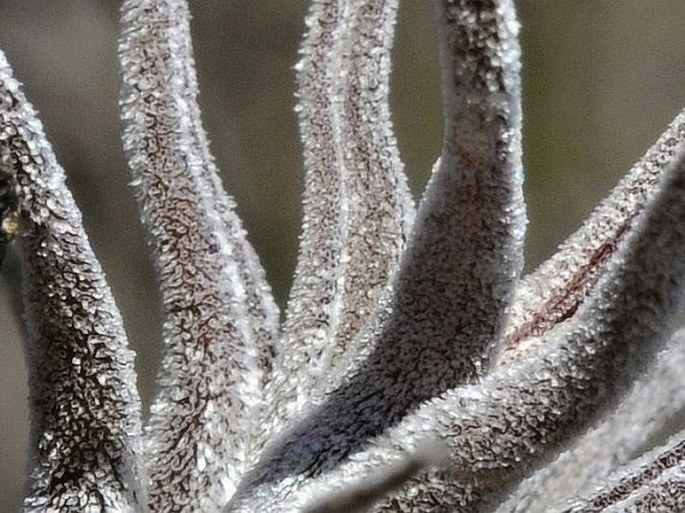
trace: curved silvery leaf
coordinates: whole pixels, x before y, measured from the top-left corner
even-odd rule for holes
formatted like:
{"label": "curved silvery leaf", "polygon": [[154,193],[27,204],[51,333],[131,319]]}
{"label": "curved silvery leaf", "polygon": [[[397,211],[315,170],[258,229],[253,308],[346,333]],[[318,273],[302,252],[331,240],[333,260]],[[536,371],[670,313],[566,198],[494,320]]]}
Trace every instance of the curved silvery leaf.
{"label": "curved silvery leaf", "polygon": [[658,181],[662,179],[664,167],[673,157],[679,146],[685,139],[685,109],[670,124],[657,141],[635,165],[585,222],[582,227],[562,244],[559,251],[523,280],[517,287],[506,332],[499,344],[498,364],[506,364],[510,359],[519,358],[534,350],[535,341],[558,324],[571,318],[596,284],[607,264],[615,255],[620,243],[630,231],[633,222],[644,207],[647,196]]}
{"label": "curved silvery leaf", "polygon": [[[390,123],[387,86],[397,0],[314,0],[298,72],[300,120],[307,172],[301,249],[283,339],[279,341],[278,316],[262,270],[217,175],[200,116],[185,0],[127,0],[123,6],[120,54],[122,60],[124,139],[154,257],[164,306],[164,354],[157,395],[142,449],[131,363],[118,314],[82,232],[79,217],[39,125],[3,60],[0,66],[0,250],[20,219],[28,292],[36,456],[25,508],[30,511],[218,511],[240,485],[228,511],[331,512],[357,510],[411,512],[492,510],[507,493],[571,442],[572,449],[518,490],[525,494],[518,510],[533,499],[525,487],[596,485],[573,507],[617,511],[677,510],[682,499],[682,433],[665,447],[634,460],[682,405],[682,335],[676,335],[654,371],[660,375],[640,382],[612,418],[608,414],[669,333],[668,318],[681,301],[685,271],[685,112],[681,115],[581,229],[539,271],[520,281],[525,216],[521,190],[518,25],[511,0],[435,0],[446,127],[442,150],[415,220]],[[16,205],[5,206],[3,185],[6,176],[18,194]],[[547,512],[565,493],[544,496]],[[494,347],[503,349],[499,365],[489,365]],[[565,479],[563,466],[584,468]],[[574,442],[596,419],[600,424]]]}
{"label": "curved silvery leaf", "polygon": [[[312,355],[319,351],[329,333],[331,307],[336,297],[339,262],[343,243],[339,218],[344,200],[342,150],[340,138],[340,120],[334,104],[336,91],[339,87],[336,72],[341,61],[340,49],[344,1],[313,1],[305,21],[307,29],[300,51],[301,59],[296,67],[298,84],[298,104],[297,109],[306,171],[302,229],[294,282],[290,294],[284,340],[290,340],[294,347],[285,347],[279,356],[273,388],[278,390],[269,390],[274,407],[283,410],[291,407],[291,412],[280,411],[265,421],[275,423],[271,429],[275,431],[297,406],[297,396],[306,395],[298,381],[307,381],[306,371],[313,365]],[[291,369],[299,377],[293,383],[287,383]],[[317,347],[310,355],[311,347]]]}
{"label": "curved silvery leaf", "polygon": [[685,464],[681,461],[679,465],[668,470],[652,481],[646,483],[628,496],[625,500],[604,510],[607,513],[647,513],[662,512],[667,513],[684,511],[685,507]]}
{"label": "curved silvery leaf", "polygon": [[497,511],[497,513],[543,513],[548,511],[550,504],[555,504],[576,495],[578,490],[589,488],[623,465],[628,464],[643,447],[653,446],[653,438],[662,436],[669,425],[677,426],[678,415],[685,411],[685,377],[681,371],[685,366],[685,331],[680,330],[670,339],[665,350],[658,355],[655,365],[651,366],[646,376],[636,382],[615,413],[577,440],[570,449],[525,481],[520,486]]}
{"label": "curved silvery leaf", "polygon": [[[345,2],[343,30],[339,36],[343,42],[338,72],[339,102],[335,102],[340,119],[340,135],[343,154],[343,176],[342,235],[344,243],[340,259],[342,280],[338,280],[339,291],[331,317],[334,330],[327,343],[329,348],[317,358],[335,370],[341,366],[341,355],[347,352],[355,337],[376,307],[397,265],[409,234],[414,214],[414,203],[409,192],[392,127],[389,105],[390,54],[398,5],[396,0],[364,0]],[[324,375],[316,383],[319,387],[331,377],[324,366]]]}
{"label": "curved silvery leaf", "polygon": [[390,465],[386,466],[371,479],[360,482],[353,486],[312,500],[310,505],[304,509],[304,513],[345,513],[366,511],[390,492],[394,491],[399,488],[420,471],[429,467],[447,467],[449,462],[447,456],[449,452],[444,445],[434,441],[419,445],[413,452],[405,454],[404,458]]}
{"label": "curved silvery leaf", "polygon": [[[412,451],[416,443],[428,439],[443,439],[450,447],[454,472],[430,471],[416,477],[379,507],[378,511],[433,511],[458,506],[468,509],[496,503],[528,473],[551,457],[569,437],[575,435],[606,409],[611,401],[649,361],[650,353],[659,347],[668,328],[665,322],[681,305],[685,270],[685,149],[681,146],[664,179],[648,199],[648,205],[593,292],[572,321],[551,332],[545,350],[510,369],[488,375],[479,385],[457,388],[426,404],[373,442],[370,448],[350,455],[348,460],[334,469],[323,469],[318,477],[298,486],[299,490],[290,496],[295,511],[313,496],[334,492],[374,474],[379,467],[402,459],[403,452]],[[280,484],[276,489],[281,498],[287,498],[287,488]]]}
{"label": "curved silvery leaf", "polygon": [[64,183],[65,177],[33,108],[27,101],[2,52],[0,52],[0,169],[11,176],[16,185],[17,208],[20,226],[19,245],[24,277],[25,316],[28,324],[28,354],[32,430],[30,475],[24,502],[25,512],[66,511],[140,511],[145,505],[145,477],[139,461],[141,453],[140,403],[136,389],[132,353],[128,348],[121,318],[102,270],[92,251],[81,223],[81,215]]}
{"label": "curved silvery leaf", "polygon": [[685,510],[685,465],[681,464],[660,476],[660,477],[640,488],[624,501],[606,509],[604,513],[647,513],[662,512],[666,513],[679,512]]}
{"label": "curved silvery leaf", "polygon": [[[422,348],[420,360],[432,368],[414,385],[422,396],[431,388],[437,393],[480,374],[487,363],[492,346],[503,328],[503,313],[511,298],[513,286],[521,273],[525,214],[522,192],[520,83],[520,50],[517,37],[519,28],[512,1],[500,1],[478,6],[471,2],[445,2],[435,1],[441,66],[444,124],[442,153],[422,198],[411,239],[399,268],[391,315],[379,338],[396,345]],[[437,373],[443,383],[421,384],[421,379],[434,380]],[[418,356],[406,354],[412,361]]]}
{"label": "curved silvery leaf", "polygon": [[301,50],[302,58],[298,65],[298,112],[305,159],[306,185],[300,251],[285,322],[283,351],[271,390],[276,411],[267,413],[267,438],[280,429],[283,422],[309,403],[312,392],[340,368],[341,356],[349,350],[352,340],[369,318],[396,267],[409,230],[414,208],[393,134],[389,109],[390,50],[392,45],[397,1],[326,1],[314,1],[307,19],[308,31]]}
{"label": "curved silvery leaf", "polygon": [[209,142],[201,120],[200,110],[197,99],[199,90],[187,20],[175,35],[184,49],[180,57],[184,66],[184,73],[176,78],[183,80],[184,90],[179,92],[187,103],[195,149],[199,150],[203,164],[198,171],[199,188],[216,210],[223,226],[227,238],[230,242],[232,259],[235,263],[245,296],[246,312],[252,342],[259,352],[259,366],[262,371],[264,387],[271,378],[279,337],[279,309],[275,302],[264,272],[256,252],[248,241],[241,221],[235,211],[235,203],[224,189],[213,157],[209,150]]}
{"label": "curved silvery leaf", "polygon": [[569,507],[563,507],[557,511],[565,513],[598,513],[606,511],[680,512],[685,503],[685,429],[673,437],[667,445],[653,450],[614,475],[601,487],[595,484],[594,488],[599,488],[599,491],[594,493],[587,499],[580,501]]}
{"label": "curved silvery leaf", "polygon": [[[276,508],[275,490],[286,491],[303,476],[310,476],[331,468],[402,417],[407,410],[476,375],[503,325],[503,314],[522,264],[521,249],[525,218],[521,192],[520,139],[520,94],[517,25],[510,1],[487,8],[477,17],[463,16],[460,7],[438,4],[439,26],[442,31],[446,130],[441,163],[431,180],[418,213],[413,233],[395,279],[392,297],[361,336],[368,344],[351,366],[348,362],[344,383],[326,397],[326,402],[270,449],[247,482],[239,502],[250,510]],[[494,87],[498,93],[496,101],[490,101]]]}
{"label": "curved silvery leaf", "polygon": [[245,238],[230,201],[221,188],[200,121],[186,1],[126,1],[122,8],[122,33],[119,47],[123,86],[121,106],[125,129],[123,138],[140,203],[143,222],[149,233],[164,305],[164,355],[158,379],[159,389],[146,430],[146,448],[150,477],[150,507],[154,510],[172,507],[178,511],[196,507],[209,512],[227,503],[246,465],[246,451],[255,409],[260,407],[262,389],[269,370],[277,313],[257,261]]}

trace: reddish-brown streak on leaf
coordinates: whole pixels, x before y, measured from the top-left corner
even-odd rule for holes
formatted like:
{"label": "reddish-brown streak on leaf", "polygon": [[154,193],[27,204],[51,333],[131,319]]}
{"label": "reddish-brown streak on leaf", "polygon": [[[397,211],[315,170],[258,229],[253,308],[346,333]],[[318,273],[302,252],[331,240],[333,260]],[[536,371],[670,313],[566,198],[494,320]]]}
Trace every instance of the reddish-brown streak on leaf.
{"label": "reddish-brown streak on leaf", "polygon": [[639,212],[635,212],[619,229],[614,237],[598,247],[588,260],[588,264],[579,268],[577,272],[560,294],[552,297],[534,314],[532,320],[525,323],[506,337],[503,342],[504,351],[515,350],[521,341],[534,337],[540,336],[572,317],[587,296],[588,292],[600,278],[602,272],[593,272],[602,267],[613,255],[630,227],[630,223]]}

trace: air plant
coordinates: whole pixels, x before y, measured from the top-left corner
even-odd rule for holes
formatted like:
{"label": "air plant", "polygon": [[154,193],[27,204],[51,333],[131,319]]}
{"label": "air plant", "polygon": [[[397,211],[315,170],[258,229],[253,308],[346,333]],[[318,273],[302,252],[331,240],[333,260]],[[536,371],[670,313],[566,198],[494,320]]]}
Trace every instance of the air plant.
{"label": "air plant", "polygon": [[684,403],[685,334],[673,332],[672,316],[681,305],[685,270],[685,114],[681,113],[588,219],[539,270],[522,277],[525,209],[522,192],[519,30],[512,0],[435,0],[445,123],[442,152],[417,208],[409,193],[390,120],[388,85],[397,0],[313,0],[298,66],[298,108],[306,174],[300,251],[284,324],[230,198],[222,189],[200,120],[187,5],[184,0],[127,0],[123,2],[119,51],[121,61],[123,141],[154,259],[163,305],[164,352],[150,417],[143,427],[133,362],[118,310],[82,227],[80,215],[41,125],[4,56],[0,54],[0,168],[14,191],[1,214],[17,236],[24,277],[33,451],[23,510],[30,512],[228,511],[232,512],[453,511],[677,512],[685,509],[685,434],[676,421]]}

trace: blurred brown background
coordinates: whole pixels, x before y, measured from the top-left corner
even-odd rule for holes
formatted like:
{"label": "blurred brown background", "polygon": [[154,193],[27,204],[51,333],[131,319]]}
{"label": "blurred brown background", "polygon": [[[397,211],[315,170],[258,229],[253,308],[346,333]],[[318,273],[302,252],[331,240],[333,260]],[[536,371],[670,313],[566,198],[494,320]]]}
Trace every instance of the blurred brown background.
{"label": "blurred brown background", "polygon": [[[526,190],[529,204],[528,267],[533,267],[553,250],[652,142],[685,103],[685,3],[680,0],[521,0],[518,5],[523,28]],[[116,36],[119,3],[111,0],[0,0],[0,42],[32,102],[36,105],[84,215],[84,221],[122,309],[133,346],[138,352],[139,384],[146,404],[150,397],[160,344],[156,289],[118,141]],[[263,262],[280,304],[284,304],[296,255],[302,171],[300,148],[293,111],[294,65],[308,1],[302,0],[191,1],[204,119],[227,188],[237,201],[240,213]],[[429,1],[405,0],[402,5],[396,41],[392,96],[394,121],[413,189],[418,195],[439,149],[441,127],[435,50]],[[18,328],[3,285],[0,296],[0,511],[17,511],[24,476],[28,428],[24,361]]]}

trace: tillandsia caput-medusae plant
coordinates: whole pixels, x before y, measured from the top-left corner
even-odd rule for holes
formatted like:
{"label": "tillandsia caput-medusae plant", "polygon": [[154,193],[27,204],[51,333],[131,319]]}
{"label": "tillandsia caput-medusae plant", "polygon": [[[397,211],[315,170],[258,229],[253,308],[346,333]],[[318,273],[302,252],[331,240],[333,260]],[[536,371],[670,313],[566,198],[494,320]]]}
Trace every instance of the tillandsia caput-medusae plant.
{"label": "tillandsia caput-medusae plant", "polygon": [[0,54],[0,155],[3,249],[13,235],[22,263],[32,421],[30,469],[23,507],[25,512],[339,512],[358,511],[429,512],[677,512],[685,509],[685,433],[676,420],[685,403],[685,333],[674,332],[671,318],[681,305],[685,275],[685,112],[680,113],[577,232],[534,272],[522,277],[522,251],[526,218],[522,192],[519,27],[511,0],[434,0],[445,118],[442,151],[418,207],[410,197],[393,132],[388,104],[390,63],[397,0],[313,0],[297,70],[299,119],[306,175],[299,258],[283,323],[230,198],[222,189],[200,119],[187,4],[182,0],[125,0],[122,7],[119,44],[123,141],[156,269],[163,305],[163,357],[149,420],[142,422],[133,362],[118,310],[82,227],[80,215],[40,123],[4,56]]}

